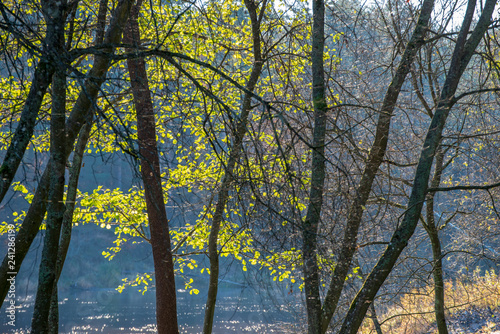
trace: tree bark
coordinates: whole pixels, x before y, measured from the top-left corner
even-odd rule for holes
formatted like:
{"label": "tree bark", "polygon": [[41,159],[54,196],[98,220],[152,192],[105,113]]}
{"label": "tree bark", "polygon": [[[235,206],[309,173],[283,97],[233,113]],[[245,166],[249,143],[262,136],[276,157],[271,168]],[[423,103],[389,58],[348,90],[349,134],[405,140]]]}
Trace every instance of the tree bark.
{"label": "tree bark", "polygon": [[322,318],[322,334],[327,331],[330,321],[336,309],[352,259],[356,250],[358,230],[361,224],[363,213],[376,175],[383,160],[387,147],[391,121],[396,103],[403,84],[409,72],[417,54],[424,42],[435,0],[425,0],[422,6],[419,17],[411,38],[407,45],[392,81],[387,90],[379,114],[374,142],[373,142],[368,159],[355,195],[354,201],[351,205],[348,216],[340,253],[329,286],[323,305]]}
{"label": "tree bark", "polygon": [[[58,334],[59,313],[58,310],[58,291],[57,284],[64,265],[71,240],[73,216],[76,200],[79,178],[85,149],[87,145],[92,127],[92,118],[84,124],[80,131],[73,155],[72,163],[69,173],[68,187],[66,197],[65,210],[62,223],[56,266],[56,273],[55,284],[51,299],[49,315],[49,334]],[[101,0],[99,6],[97,27],[95,44],[102,44],[104,39],[105,26],[108,0]],[[71,32],[67,44],[67,48],[70,47],[71,36]],[[76,4],[73,10],[76,11]]]}
{"label": "tree bark", "polygon": [[317,238],[322,206],[325,177],[325,149],[326,115],[327,109],[324,76],[324,27],[325,5],[323,0],[314,0],[313,5],[312,52],[311,56],[312,64],[312,99],[314,110],[314,123],[312,149],[311,182],[309,201],[305,219],[302,224],[303,247],[302,245],[305,292],[309,334],[321,334],[321,301],[319,291],[319,272],[317,260]]}
{"label": "tree bark", "polygon": [[[89,139],[92,126],[92,119],[87,121],[80,131],[76,146],[74,150],[72,163],[69,173],[68,187],[66,196],[65,209],[61,229],[56,266],[56,272],[55,285],[52,293],[49,314],[49,334],[58,334],[59,315],[58,304],[58,281],[63,268],[71,240],[73,217],[77,193],[79,177],[82,165],[84,151],[87,145]],[[103,43],[104,35],[105,22],[107,10],[107,0],[101,0],[99,6],[96,39],[95,44],[99,44]],[[69,41],[65,44],[70,47]],[[73,10],[76,11],[76,4]],[[71,35],[68,37],[71,39]]]}
{"label": "tree bark", "polygon": [[[445,315],[444,286],[443,273],[442,256],[441,245],[434,217],[434,198],[436,193],[435,192],[427,194],[426,205],[426,222],[424,226],[428,234],[431,245],[433,256],[433,267],[434,289],[435,293],[434,302],[434,311],[439,334],[448,334]],[[436,155],[435,169],[433,178],[431,182],[431,188],[438,188],[440,183],[443,169],[444,152],[441,147],[438,151]]]}
{"label": "tree bark", "polygon": [[[100,85],[104,82],[106,74],[110,66],[110,57],[104,54],[95,57],[94,64],[78,98],[66,122],[66,136],[65,143],[66,161],[72,149],[77,136],[82,126],[91,119],[91,107],[93,107],[98,94]],[[50,181],[50,175],[54,162],[50,159],[39,183],[30,207],[15,240],[16,260],[14,272],[18,272],[25,256],[38,232],[45,215],[46,209],[46,203]],[[105,38],[105,44],[116,44],[120,42],[123,29],[129,15],[133,0],[121,0],[115,10]],[[13,271],[8,268],[8,260],[7,253],[0,267],[0,303],[3,303],[9,287],[7,277],[13,276],[7,273]],[[105,52],[112,53],[114,49],[110,47],[102,50]]]}
{"label": "tree bark", "polygon": [[371,318],[377,334],[383,334],[383,333],[380,322],[378,320],[375,308],[373,302],[370,306],[370,318]]}
{"label": "tree bark", "polygon": [[451,107],[454,103],[454,96],[460,79],[476,48],[489,25],[496,4],[496,0],[486,0],[480,19],[468,40],[467,38],[474,12],[476,0],[470,0],[468,6],[460,32],[458,36],[447,76],[441,92],[438,105],[428,130],[420,156],[407,209],[402,222],[395,232],[388,246],[353,301],[346,316],[340,332],[355,334],[362,322],[367,310],[378,291],[391,271],[401,253],[406,246],[415,229],[419,219],[427,191],[430,173],[436,151],[440,141],[442,132]]}
{"label": "tree bark", "polygon": [[56,266],[56,284],[51,299],[51,303],[49,317],[49,333],[53,334],[57,334],[58,312],[58,302],[57,283],[63,268],[71,240],[73,218],[74,208],[75,208],[79,177],[82,165],[83,156],[90,134],[92,126],[92,122],[89,122],[82,128],[75,148],[73,158],[69,175],[68,188],[66,196],[65,209],[61,229]]}
{"label": "tree bark", "polygon": [[[146,69],[146,64],[143,58],[127,59],[127,63],[136,112],[138,139],[141,168],[141,175],[144,185],[146,204],[151,235],[151,241],[155,271],[156,291],[156,307],[157,329],[159,334],[178,334],[175,281],[174,269],[168,222],[165,206],[160,174],[160,164],[157,150],[155,117],[153,103],[150,95],[149,84]],[[125,30],[124,42],[136,46],[140,45],[140,36],[138,18],[142,0],[139,0],[132,10],[128,24]]]}
{"label": "tree bark", "polygon": [[[55,38],[53,29],[47,29],[46,36],[42,43],[42,56],[39,61],[35,70],[28,95],[22,110],[20,120],[17,126],[0,168],[0,203],[2,202],[13,180],[33,133],[37,117],[44,97],[48,87],[52,80],[55,68],[51,64],[52,45],[51,41]],[[6,23],[6,31],[14,30],[9,18],[5,12],[4,8],[1,8],[1,13]],[[59,19],[62,22],[66,20],[67,12],[61,12]]]}
{"label": "tree bark", "polygon": [[66,138],[65,124],[66,118],[66,62],[63,57],[65,53],[64,32],[65,21],[63,19],[63,14],[66,7],[66,1],[42,0],[42,9],[47,25],[47,35],[53,37],[47,42],[51,55],[51,65],[55,67],[55,71],[52,81],[52,100],[50,126],[50,158],[53,162],[50,177],[48,196],[46,229],[39,272],[39,277],[32,321],[32,333],[47,333],[49,329],[49,314],[52,292],[56,284],[56,267],[60,232],[64,211],[63,199],[65,182],[66,148],[65,142]]}
{"label": "tree bark", "polygon": [[0,203],[2,202],[11,184],[31,138],[34,130],[36,119],[38,115],[42,101],[52,77],[54,70],[49,64],[47,58],[41,58],[36,68],[29,92],[21,114],[20,120],[0,168]]}
{"label": "tree bark", "polygon": [[[253,44],[254,62],[250,76],[246,84],[246,88],[249,92],[245,93],[242,101],[240,118],[235,131],[234,140],[231,146],[228,162],[225,168],[225,173],[221,183],[216,206],[212,221],[208,244],[208,249],[210,264],[210,270],[209,287],[205,309],[203,329],[203,334],[208,334],[212,333],[214,315],[217,296],[219,273],[218,236],[223,218],[225,208],[228,200],[234,173],[236,165],[241,155],[243,146],[243,140],[247,131],[248,118],[251,110],[251,105],[252,95],[250,94],[255,88],[262,71],[263,65],[261,50],[260,27],[260,21],[257,14],[257,6],[253,0],[244,0],[245,5],[249,13],[251,19]],[[264,12],[267,1],[263,1],[260,16]]]}

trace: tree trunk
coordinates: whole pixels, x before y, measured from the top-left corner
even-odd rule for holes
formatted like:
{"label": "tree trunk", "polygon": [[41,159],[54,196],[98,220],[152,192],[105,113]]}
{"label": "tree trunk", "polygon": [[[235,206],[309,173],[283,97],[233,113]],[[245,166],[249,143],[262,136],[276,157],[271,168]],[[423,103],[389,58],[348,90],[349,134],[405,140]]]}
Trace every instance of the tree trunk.
{"label": "tree trunk", "polygon": [[370,318],[371,318],[377,334],[383,334],[380,322],[378,320],[376,312],[374,305],[374,303],[371,303],[370,308]]}
{"label": "tree trunk", "polygon": [[302,224],[303,246],[302,245],[305,292],[309,334],[321,334],[321,301],[319,291],[319,272],[317,260],[317,237],[322,208],[325,177],[325,154],[326,113],[327,109],[324,76],[324,25],[325,5],[323,0],[314,0],[313,4],[312,57],[312,95],[314,111],[314,118],[312,162],[311,169],[312,174],[309,201],[305,220]]}
{"label": "tree trunk", "polygon": [[49,318],[49,333],[53,334],[57,334],[58,312],[58,302],[57,283],[63,268],[64,264],[71,240],[73,216],[76,200],[79,176],[81,169],[84,152],[89,138],[92,126],[92,122],[88,122],[82,129],[75,148],[69,177],[65,208],[62,224],[56,267],[56,285],[52,294]]}
{"label": "tree trunk", "polygon": [[65,129],[66,113],[66,64],[62,57],[65,53],[64,36],[64,30],[65,22],[62,18],[66,5],[66,1],[57,1],[50,0],[42,2],[42,9],[47,25],[47,35],[52,37],[48,42],[48,47],[51,52],[51,65],[55,67],[55,73],[52,80],[52,103],[50,119],[50,158],[53,162],[50,177],[48,197],[46,229],[39,273],[39,277],[32,322],[32,333],[47,333],[49,329],[49,314],[52,292],[56,284],[56,268],[60,231],[64,213],[64,205],[63,200],[65,180],[65,169],[67,156],[65,143],[66,137]]}
{"label": "tree trunk", "polygon": [[[33,134],[35,124],[41,104],[46,92],[47,88],[51,81],[54,70],[49,64],[47,58],[41,58],[36,68],[29,92],[21,114],[20,120],[0,168],[0,203],[1,203],[11,184],[30,140]],[[50,38],[47,35],[46,39]]]}
{"label": "tree trunk", "polygon": [[[243,146],[243,140],[247,131],[247,125],[251,107],[252,94],[262,71],[263,63],[261,52],[260,27],[260,21],[257,14],[257,6],[253,0],[244,0],[245,5],[249,13],[252,26],[253,49],[254,55],[254,62],[251,73],[246,85],[247,92],[244,95],[242,102],[240,118],[235,131],[234,140],[231,146],[228,162],[225,168],[225,174],[221,183],[216,206],[212,221],[208,244],[208,248],[210,264],[210,270],[209,287],[205,309],[203,329],[203,334],[208,334],[212,333],[214,315],[217,296],[219,273],[218,236],[223,218],[225,208],[227,203],[236,165],[241,155]],[[263,1],[260,16],[265,10],[267,1]]]}
{"label": "tree trunk", "polygon": [[356,249],[358,232],[367,201],[376,175],[383,160],[387,147],[390,129],[390,125],[396,103],[402,87],[417,54],[423,44],[434,5],[434,0],[424,0],[419,17],[411,38],[407,45],[401,60],[385,95],[380,111],[374,141],[372,145],[366,166],[356,192],[354,200],[349,211],[340,253],[328,289],[323,306],[322,319],[322,334],[327,331],[330,321],[336,309],[343,287],[349,269]]}
{"label": "tree trunk", "polygon": [[[51,299],[49,315],[49,334],[58,334],[58,329],[59,316],[58,307],[58,291],[57,284],[65,262],[71,239],[73,216],[75,206],[80,172],[81,170],[84,151],[87,145],[92,127],[92,118],[84,124],[80,131],[76,146],[75,147],[71,167],[69,173],[69,177],[65,208],[62,224],[56,267],[56,273],[55,284]],[[107,11],[107,0],[101,0],[99,6],[97,28],[95,44],[103,44],[105,23]],[[71,47],[70,46],[68,40],[67,47]],[[76,11],[76,5],[74,10]]]}
{"label": "tree trunk", "polygon": [[414,179],[412,190],[406,212],[401,224],[396,230],[388,246],[353,301],[346,316],[340,332],[355,334],[362,322],[368,308],[380,288],[391,271],[401,253],[406,246],[415,229],[419,219],[427,191],[430,173],[433,161],[449,111],[455,102],[453,98],[460,79],[476,48],[488,27],[496,4],[496,0],[486,0],[480,19],[467,41],[469,29],[473,18],[476,0],[470,0],[456,44],[447,76],[441,92],[438,105],[428,130],[421,153]]}
{"label": "tree trunk", "polygon": [[[151,241],[155,271],[156,291],[156,297],[157,329],[159,334],[178,334],[175,281],[174,270],[168,222],[165,206],[160,174],[160,164],[157,150],[155,117],[146,70],[146,64],[143,58],[127,59],[127,64],[130,78],[136,113],[139,150],[142,180],[144,185],[146,204],[151,235]],[[138,17],[142,1],[140,0],[132,9],[128,25],[125,31],[124,42],[128,44],[139,46],[140,40]]]}
{"label": "tree trunk", "polygon": [[[434,302],[434,310],[439,334],[448,334],[446,323],[445,314],[444,289],[442,257],[441,245],[434,217],[434,201],[435,193],[430,193],[427,195],[426,206],[426,216],[427,220],[424,227],[428,234],[430,239],[433,256],[433,267],[434,289],[435,293]],[[431,182],[431,188],[438,188],[440,183],[443,169],[444,152],[441,147],[438,151],[436,155],[435,169],[433,178]]]}

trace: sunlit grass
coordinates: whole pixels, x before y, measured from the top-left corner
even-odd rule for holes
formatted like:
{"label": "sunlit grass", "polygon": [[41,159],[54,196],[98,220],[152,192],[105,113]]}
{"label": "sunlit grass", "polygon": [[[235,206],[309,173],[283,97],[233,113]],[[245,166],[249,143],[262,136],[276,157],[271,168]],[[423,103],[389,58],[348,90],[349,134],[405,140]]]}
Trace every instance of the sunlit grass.
{"label": "sunlit grass", "polygon": [[[406,334],[429,333],[436,332],[435,327],[434,302],[434,290],[432,284],[422,289],[416,289],[402,296],[397,303],[389,307],[388,311],[377,316],[380,323],[383,333],[402,334]],[[471,309],[488,309],[492,311],[498,310],[500,306],[500,277],[493,271],[488,271],[481,276],[477,270],[472,276],[463,276],[453,281],[449,281],[445,283],[445,293],[446,315],[447,319],[451,318],[459,312]],[[362,327],[361,333],[376,333],[372,319],[367,316]]]}

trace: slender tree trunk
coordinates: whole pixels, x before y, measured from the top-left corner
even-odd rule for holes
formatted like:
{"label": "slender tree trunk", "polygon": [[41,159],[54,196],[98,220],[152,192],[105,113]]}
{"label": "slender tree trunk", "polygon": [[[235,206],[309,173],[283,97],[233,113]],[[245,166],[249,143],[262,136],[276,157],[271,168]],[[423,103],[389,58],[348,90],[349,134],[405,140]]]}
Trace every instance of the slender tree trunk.
{"label": "slender tree trunk", "polygon": [[[178,334],[174,268],[170,242],[168,221],[165,206],[160,174],[160,164],[157,150],[155,117],[153,103],[150,95],[149,84],[146,69],[146,64],[143,58],[127,59],[127,64],[129,73],[136,112],[139,151],[141,166],[141,174],[144,186],[146,203],[151,236],[151,242],[155,269],[157,328],[159,334]],[[139,47],[140,39],[138,17],[142,1],[139,0],[132,10],[128,25],[125,31],[124,41]]]}
{"label": "slender tree trunk", "polygon": [[52,82],[52,101],[50,125],[50,158],[53,162],[51,171],[48,198],[46,229],[39,273],[38,287],[35,302],[32,323],[32,333],[47,333],[49,329],[49,314],[52,292],[56,284],[56,267],[60,232],[64,211],[63,195],[64,195],[66,155],[66,133],[65,129],[66,113],[66,63],[62,57],[65,53],[63,13],[66,7],[66,1],[47,0],[42,2],[42,10],[47,24],[48,36],[54,36],[48,43],[48,48],[51,52],[51,64],[56,67]]}
{"label": "slender tree trunk", "polygon": [[378,320],[375,308],[373,302],[370,307],[370,318],[371,318],[375,328],[377,334],[383,334],[383,333],[380,322]]}
{"label": "slender tree trunk", "polygon": [[[68,189],[67,189],[65,209],[62,223],[56,267],[56,273],[55,284],[51,299],[49,315],[49,334],[58,334],[59,313],[58,310],[58,289],[57,284],[65,262],[71,239],[74,208],[75,208],[78,184],[83,159],[84,151],[87,145],[89,139],[92,126],[92,118],[84,124],[80,131],[76,146],[74,150],[72,162],[69,174]],[[103,44],[105,23],[107,11],[107,0],[101,0],[99,6],[97,27],[95,44]],[[66,47],[70,47],[69,43],[72,37],[71,30],[71,21],[70,28],[69,40]]]}
{"label": "slender tree trunk", "polygon": [[[445,315],[444,288],[442,257],[441,245],[434,216],[434,201],[435,193],[430,193],[427,195],[426,206],[426,216],[427,220],[424,226],[428,234],[431,244],[433,256],[433,267],[434,289],[435,293],[434,302],[434,310],[439,334],[448,334]],[[433,178],[431,182],[431,187],[435,188],[439,187],[440,182],[443,169],[444,152],[441,147],[436,154],[435,170]]]}
{"label": "slender tree trunk", "polygon": [[50,303],[50,307],[48,319],[48,333],[51,334],[58,334],[59,324],[59,319],[58,296],[58,287],[57,282],[58,278],[56,272],[56,281],[53,289],[51,298]]}
{"label": "slender tree trunk", "polygon": [[75,148],[69,176],[68,187],[66,198],[65,210],[63,218],[58,253],[56,267],[56,285],[53,292],[49,316],[49,333],[53,334],[57,333],[58,315],[58,302],[57,283],[63,268],[71,240],[73,218],[74,208],[75,208],[79,177],[82,165],[83,156],[90,134],[92,126],[92,122],[89,122],[82,128]]}
{"label": "slender tree trunk", "polygon": [[[218,236],[220,229],[233,180],[233,174],[238,161],[241,155],[243,146],[243,140],[247,130],[248,119],[250,112],[252,95],[245,92],[242,103],[240,118],[235,133],[224,175],[218,194],[217,202],[212,221],[208,244],[208,248],[210,264],[210,270],[209,287],[206,304],[203,328],[203,333],[208,334],[212,333],[214,315],[218,288],[219,269]],[[252,26],[253,49],[254,55],[254,62],[251,73],[246,85],[248,91],[253,92],[255,88],[262,71],[263,63],[261,52],[260,27],[260,20],[257,14],[257,6],[254,0],[244,0],[245,5],[249,13]],[[263,1],[260,14],[262,16],[265,10],[267,1]]]}
{"label": "slender tree trunk", "polygon": [[[91,108],[95,103],[99,90],[100,85],[104,82],[106,74],[110,65],[110,58],[105,55],[96,56],[93,66],[78,98],[66,122],[66,131],[65,147],[66,161],[72,149],[81,128],[86,122],[91,119]],[[38,232],[46,212],[47,197],[49,188],[51,171],[54,166],[54,160],[50,159],[39,183],[30,207],[15,240],[16,260],[14,272],[18,272],[25,257],[32,243]],[[105,44],[116,44],[120,42],[123,29],[128,17],[133,0],[121,0],[115,10],[105,37]],[[7,279],[11,276],[7,273],[14,271],[8,268],[8,256],[6,254],[0,268],[0,303],[3,303],[9,287]],[[102,49],[105,52],[113,53],[113,48]]]}
{"label": "slender tree trunk", "polygon": [[312,174],[309,201],[305,220],[302,224],[303,247],[302,245],[305,292],[309,334],[321,334],[321,301],[319,291],[319,272],[317,260],[317,238],[322,206],[325,177],[325,148],[326,116],[327,108],[324,75],[324,25],[325,5],[323,0],[313,0],[312,57],[312,95],[314,111],[313,147],[311,168]]}
{"label": "slender tree trunk", "polygon": [[366,166],[356,192],[354,200],[349,211],[340,253],[329,286],[323,305],[322,320],[322,333],[326,332],[331,319],[336,309],[356,248],[358,231],[361,224],[363,213],[376,175],[383,160],[387,147],[390,129],[390,125],[396,103],[402,87],[418,52],[424,42],[435,0],[424,0],[419,17],[411,38],[406,48],[390,85],[385,95],[380,111],[374,141],[372,145]]}
{"label": "slender tree trunk", "polygon": [[363,286],[353,301],[346,316],[340,332],[355,334],[361,324],[370,304],[392,269],[401,253],[406,246],[415,229],[419,219],[427,191],[430,173],[437,148],[441,139],[441,135],[450,110],[454,103],[454,96],[460,79],[476,48],[488,27],[496,4],[496,0],[486,0],[482,14],[474,30],[467,39],[475,8],[476,0],[470,0],[456,44],[446,79],[440,95],[439,103],[428,130],[421,153],[414,179],[413,186],[406,212],[401,224],[396,230],[386,250],[366,280]]}
{"label": "slender tree trunk", "polygon": [[[374,302],[372,302],[369,309],[369,317],[372,321],[375,328],[376,333],[379,334],[383,334],[380,322],[378,320]],[[354,259],[355,263],[354,265],[358,267],[359,267],[358,273],[363,279],[366,277],[357,259]]]}
{"label": "slender tree trunk", "polygon": [[33,133],[36,120],[41,104],[46,92],[47,88],[51,81],[52,75],[54,71],[53,67],[48,65],[48,61],[45,57],[40,59],[35,71],[34,75],[28,95],[22,111],[20,120],[0,168],[0,203],[1,203],[11,184]]}
{"label": "slender tree trunk", "polygon": [[[46,36],[43,42],[43,53],[38,63],[34,73],[29,92],[22,111],[20,120],[16,128],[14,135],[8,148],[0,169],[0,203],[1,203],[11,184],[30,140],[33,134],[36,120],[44,97],[48,87],[52,80],[55,68],[51,64],[51,42],[57,37],[51,34],[55,33],[54,29],[47,29]],[[0,12],[4,19],[7,31],[14,31],[18,28],[12,26],[11,21],[4,8],[0,8]],[[66,20],[66,12],[61,12],[59,19],[62,22]]]}

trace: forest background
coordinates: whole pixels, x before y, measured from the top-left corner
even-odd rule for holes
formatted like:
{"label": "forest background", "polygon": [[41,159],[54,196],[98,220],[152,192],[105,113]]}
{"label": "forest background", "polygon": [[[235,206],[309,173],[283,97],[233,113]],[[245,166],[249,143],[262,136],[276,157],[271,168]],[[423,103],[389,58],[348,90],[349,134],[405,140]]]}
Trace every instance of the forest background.
{"label": "forest background", "polygon": [[[499,217],[496,204],[499,183],[498,110],[499,75],[496,1],[338,1],[171,1],[47,1],[3,1],[0,5],[0,108],[0,202],[6,253],[0,269],[1,300],[8,296],[11,273],[17,273],[38,235],[43,235],[31,328],[32,333],[58,333],[58,289],[74,289],[75,282],[57,280],[64,273],[83,265],[65,260],[78,231],[90,231],[90,244],[102,237],[110,243],[101,253],[116,272],[134,273],[119,284],[118,290],[136,288],[156,294],[157,332],[178,334],[176,281],[192,296],[201,292],[190,275],[204,275],[208,281],[202,331],[212,333],[222,268],[232,261],[235,281],[241,282],[247,272],[268,277],[265,285],[274,291],[296,292],[306,321],[293,325],[309,333],[373,331],[379,333],[407,327],[448,333],[447,317],[479,302],[493,313],[498,309]],[[112,264],[124,249],[143,253],[147,247],[152,256],[143,263],[121,260],[120,269]],[[101,168],[110,170],[98,181],[87,162],[99,158]],[[118,188],[110,179],[124,172],[127,188]],[[129,168],[114,169],[111,162],[127,160]],[[409,306],[428,302],[429,308],[414,310]],[[84,286],[97,275],[79,280]],[[89,190],[89,178],[97,184]]]}

